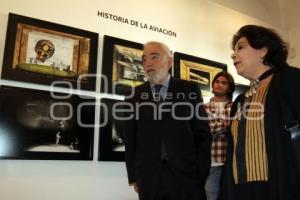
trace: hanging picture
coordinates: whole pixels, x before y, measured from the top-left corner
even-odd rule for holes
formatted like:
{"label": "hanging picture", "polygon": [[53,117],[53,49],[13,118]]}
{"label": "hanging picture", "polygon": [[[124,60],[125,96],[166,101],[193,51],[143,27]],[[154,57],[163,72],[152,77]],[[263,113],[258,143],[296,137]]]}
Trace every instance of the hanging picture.
{"label": "hanging picture", "polygon": [[192,81],[196,83],[200,86],[204,102],[208,102],[209,100],[213,95],[211,91],[212,91],[212,81],[215,75],[220,72],[225,70],[226,72],[227,68],[226,64],[221,63],[209,60],[202,58],[189,55],[177,52],[175,52],[174,55],[174,77],[189,81]]}
{"label": "hanging picture", "polygon": [[99,160],[104,161],[124,161],[125,144],[124,143],[124,132],[125,127],[124,120],[122,120],[118,117],[122,117],[122,112],[117,112],[118,109],[122,109],[122,103],[124,101],[109,99],[101,99],[100,126],[99,154]]}
{"label": "hanging picture", "polygon": [[2,78],[5,79],[43,84],[67,87],[71,87],[79,89],[95,90],[95,77],[97,62],[98,34],[96,33],[41,20],[10,13],[8,21],[2,72]]}
{"label": "hanging picture", "polygon": [[122,95],[131,94],[132,88],[136,86],[145,82],[146,80],[142,63],[142,51],[143,45],[139,43],[134,42],[113,37],[105,35],[104,38],[103,61],[102,66],[102,84],[101,91],[114,94]]}
{"label": "hanging picture", "polygon": [[235,100],[238,95],[239,97],[239,95],[244,93],[250,89],[249,85],[247,85],[236,83],[235,86],[235,90],[233,94],[233,101]]}
{"label": "hanging picture", "polygon": [[95,100],[91,98],[84,98],[74,95],[29,89],[19,88],[15,87],[1,86],[0,91],[0,158],[16,159],[67,160],[92,160],[93,156],[94,120]]}

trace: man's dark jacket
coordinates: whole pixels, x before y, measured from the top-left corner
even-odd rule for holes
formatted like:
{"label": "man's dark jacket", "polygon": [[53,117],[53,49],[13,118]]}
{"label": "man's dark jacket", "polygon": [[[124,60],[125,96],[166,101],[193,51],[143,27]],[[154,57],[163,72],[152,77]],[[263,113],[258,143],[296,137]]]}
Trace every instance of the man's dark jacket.
{"label": "man's dark jacket", "polygon": [[[129,183],[137,182],[139,189],[139,197],[147,197],[147,199],[153,199],[160,186],[160,175],[162,164],[161,158],[162,150],[162,142],[164,143],[168,158],[168,166],[173,173],[180,187],[194,199],[193,194],[198,194],[201,189],[203,193],[205,181],[209,173],[211,158],[210,159],[211,137],[207,121],[199,119],[207,116],[203,108],[200,88],[196,85],[186,81],[171,78],[169,83],[167,99],[165,99],[163,109],[167,109],[162,114],[162,120],[154,120],[154,107],[147,103],[155,104],[151,90],[150,83],[147,82],[135,88],[134,96],[127,101],[134,107],[134,111],[131,113],[134,119],[126,121],[125,141],[126,153],[126,164],[128,175]],[[173,118],[171,112],[175,115]],[[173,105],[173,113],[171,110]],[[176,117],[181,119],[175,119]]]}

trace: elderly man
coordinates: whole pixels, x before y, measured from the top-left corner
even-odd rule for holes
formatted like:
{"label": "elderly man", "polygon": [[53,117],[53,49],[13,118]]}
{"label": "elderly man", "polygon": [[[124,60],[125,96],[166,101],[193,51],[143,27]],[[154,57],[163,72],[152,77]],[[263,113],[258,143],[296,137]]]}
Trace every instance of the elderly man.
{"label": "elderly man", "polygon": [[210,156],[211,136],[208,124],[206,120],[207,116],[203,106],[200,90],[197,85],[181,80],[176,80],[170,76],[169,72],[172,65],[172,56],[167,46],[159,42],[149,42],[144,45],[142,60],[147,82],[135,88],[134,93],[131,97],[127,98],[128,105],[130,105],[132,112],[128,112],[128,121],[126,121],[125,139],[126,157],[126,165],[128,174],[129,184],[133,186],[138,195],[140,200],[198,200],[205,199],[204,185],[210,169]]}

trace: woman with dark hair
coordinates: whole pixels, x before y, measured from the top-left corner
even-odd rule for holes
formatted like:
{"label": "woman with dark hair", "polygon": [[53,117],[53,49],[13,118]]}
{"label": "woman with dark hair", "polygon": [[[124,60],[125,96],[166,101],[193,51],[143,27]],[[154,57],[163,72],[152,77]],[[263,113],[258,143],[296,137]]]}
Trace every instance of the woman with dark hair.
{"label": "woman with dark hair", "polygon": [[289,107],[292,112],[292,118],[299,123],[300,119],[300,83],[300,70],[289,66],[287,62],[288,51],[285,43],[275,31],[261,26],[251,25],[246,25],[239,29],[233,38],[232,45],[234,51],[232,58],[238,74],[251,81],[250,88],[247,92],[237,97],[232,107],[231,114],[232,119],[228,141],[227,152],[226,168],[223,174],[223,185],[221,197],[225,200],[300,200],[300,175],[298,170],[299,166],[297,162],[295,153],[292,148],[292,141],[289,132],[285,130],[287,110],[283,108]]}

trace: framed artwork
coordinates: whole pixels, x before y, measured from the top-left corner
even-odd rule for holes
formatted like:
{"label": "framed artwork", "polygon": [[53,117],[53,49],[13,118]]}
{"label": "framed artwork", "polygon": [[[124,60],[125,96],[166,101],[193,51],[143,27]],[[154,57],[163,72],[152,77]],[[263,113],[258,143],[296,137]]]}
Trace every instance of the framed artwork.
{"label": "framed artwork", "polygon": [[145,83],[146,79],[144,75],[144,70],[142,64],[142,51],[143,45],[139,43],[134,42],[113,37],[105,35],[104,37],[104,41],[102,69],[102,75],[108,81],[104,82],[102,77],[101,91],[120,95],[125,95],[130,93],[132,88],[140,84]]}
{"label": "framed artwork", "polygon": [[115,115],[118,116],[118,114],[114,113],[113,106],[115,105],[117,109],[122,108],[116,104],[124,101],[109,99],[101,99],[100,125],[99,150],[99,156],[98,160],[105,161],[124,161],[125,146],[124,141],[124,128],[125,126],[124,121],[116,119]]}
{"label": "framed artwork", "polygon": [[9,14],[3,63],[2,79],[6,79],[50,85],[55,81],[66,81],[67,83],[55,86],[69,86],[71,84],[73,88],[77,88],[77,81],[81,89],[90,90],[95,90],[95,78],[86,74],[96,74],[98,41],[98,34],[96,33],[41,20],[10,13]]}
{"label": "framed artwork", "polygon": [[233,102],[235,100],[238,95],[239,97],[239,95],[244,93],[250,89],[250,86],[249,85],[245,85],[237,83],[235,85],[235,90],[233,94],[233,100],[232,98]]}
{"label": "framed artwork", "polygon": [[227,69],[227,65],[225,64],[209,60],[193,56],[177,52],[175,52],[174,55],[174,77],[179,78],[184,80],[196,82],[200,86],[203,98],[205,103],[209,101],[209,100],[213,95],[211,91],[212,91],[212,81],[215,75],[221,71],[226,71]]}
{"label": "framed artwork", "polygon": [[[1,86],[0,91],[0,155],[0,159],[29,159],[52,160],[93,160],[93,154],[94,120],[95,99],[83,99],[76,95],[72,95],[60,93],[51,93],[48,91],[44,91],[14,87]],[[56,98],[58,94],[61,98]]]}

